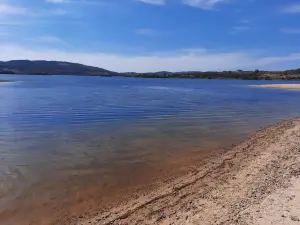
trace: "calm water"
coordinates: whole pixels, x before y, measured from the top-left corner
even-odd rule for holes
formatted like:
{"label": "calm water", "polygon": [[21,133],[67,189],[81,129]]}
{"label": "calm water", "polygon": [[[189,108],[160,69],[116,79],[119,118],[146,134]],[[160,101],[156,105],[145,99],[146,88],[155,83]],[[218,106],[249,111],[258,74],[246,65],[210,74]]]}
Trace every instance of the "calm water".
{"label": "calm water", "polygon": [[46,178],[86,174],[99,173],[101,178],[112,177],[119,179],[118,174],[123,174],[133,166],[143,169],[163,165],[170,156],[193,153],[198,151],[222,148],[238,142],[260,127],[300,115],[300,91],[248,88],[246,84],[277,83],[264,81],[233,81],[211,80],[110,78],[67,76],[23,76],[1,75],[0,79],[14,79],[21,82],[9,83],[0,83],[0,195],[2,203],[20,195],[23,191]]}

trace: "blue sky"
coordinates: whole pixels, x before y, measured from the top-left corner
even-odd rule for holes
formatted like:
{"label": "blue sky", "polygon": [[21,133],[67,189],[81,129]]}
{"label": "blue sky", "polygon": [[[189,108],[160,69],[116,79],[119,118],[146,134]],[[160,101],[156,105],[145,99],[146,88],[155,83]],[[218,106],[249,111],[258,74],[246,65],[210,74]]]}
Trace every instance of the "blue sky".
{"label": "blue sky", "polygon": [[149,0],[0,0],[0,60],[25,59],[39,60],[37,59],[72,61],[97,66],[116,71],[156,71],[165,70],[172,71],[195,70],[273,69],[300,68],[300,0]]}

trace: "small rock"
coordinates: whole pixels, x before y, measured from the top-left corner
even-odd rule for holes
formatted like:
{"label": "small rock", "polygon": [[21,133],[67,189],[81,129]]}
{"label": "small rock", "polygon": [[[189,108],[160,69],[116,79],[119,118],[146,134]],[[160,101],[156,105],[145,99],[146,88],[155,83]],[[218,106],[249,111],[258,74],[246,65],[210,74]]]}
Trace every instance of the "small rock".
{"label": "small rock", "polygon": [[289,197],[289,200],[293,200],[295,197],[295,195],[293,195]]}
{"label": "small rock", "polygon": [[291,216],[291,218],[290,216],[291,220],[296,221],[300,221],[300,219],[299,218],[295,216]]}

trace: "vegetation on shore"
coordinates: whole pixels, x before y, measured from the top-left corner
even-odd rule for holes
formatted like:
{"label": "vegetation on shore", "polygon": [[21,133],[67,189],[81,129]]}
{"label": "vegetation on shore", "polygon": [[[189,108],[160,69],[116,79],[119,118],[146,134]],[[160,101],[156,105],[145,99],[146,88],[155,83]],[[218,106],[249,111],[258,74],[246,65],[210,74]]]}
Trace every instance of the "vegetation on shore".
{"label": "vegetation on shore", "polygon": [[11,80],[4,80],[0,79],[0,83],[3,82],[14,82]]}
{"label": "vegetation on shore", "polygon": [[87,66],[82,64],[57,61],[48,61],[42,60],[38,61],[22,60],[12,60],[14,61],[0,62],[0,74],[18,74],[41,75],[74,75],[97,76],[120,76],[127,77],[150,78],[174,78],[217,79],[230,79],[253,80],[300,80],[300,69],[280,71],[258,71],[260,70],[248,71],[239,70],[233,71],[192,71],[172,72],[164,71],[160,72],[142,73],[131,72],[123,73],[119,73],[92,66]]}
{"label": "vegetation on shore", "polygon": [[199,71],[179,72],[172,73],[170,72],[144,73],[126,73],[125,76],[128,77],[132,77],[155,78],[178,78],[213,79],[230,79],[253,80],[300,80],[300,68],[295,70],[279,71],[261,71],[257,70],[251,71],[245,71],[241,70],[233,71],[221,71],[223,72],[215,71],[211,71],[203,72]]}

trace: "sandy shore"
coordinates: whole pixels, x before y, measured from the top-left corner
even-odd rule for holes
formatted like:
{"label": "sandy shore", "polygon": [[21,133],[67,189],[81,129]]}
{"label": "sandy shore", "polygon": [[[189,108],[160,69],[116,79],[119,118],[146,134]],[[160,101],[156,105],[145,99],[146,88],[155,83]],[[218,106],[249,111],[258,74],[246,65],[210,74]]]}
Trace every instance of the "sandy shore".
{"label": "sandy shore", "polygon": [[200,168],[196,168],[186,176],[178,178],[171,182],[162,184],[161,187],[146,194],[134,197],[130,200],[113,208],[79,218],[59,222],[56,224],[75,224],[128,225],[157,224],[166,225],[199,224],[203,225],[216,224],[259,224],[263,225],[272,224],[298,224],[300,220],[300,120],[296,119],[268,127],[254,134],[247,140],[231,150],[225,152]]}
{"label": "sandy shore", "polygon": [[265,85],[248,85],[251,87],[266,88],[270,88],[285,89],[296,90],[300,90],[300,84],[267,84]]}

